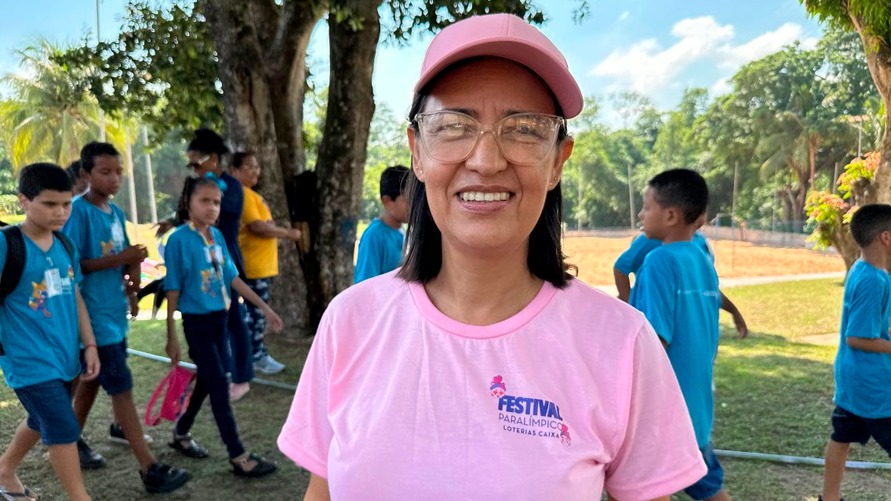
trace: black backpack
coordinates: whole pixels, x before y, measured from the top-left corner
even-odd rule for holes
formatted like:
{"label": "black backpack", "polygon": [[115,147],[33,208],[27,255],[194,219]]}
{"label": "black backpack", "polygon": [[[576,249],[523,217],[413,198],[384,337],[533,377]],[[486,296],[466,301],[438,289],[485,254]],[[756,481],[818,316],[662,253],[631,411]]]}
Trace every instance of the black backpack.
{"label": "black backpack", "polygon": [[[6,298],[14,291],[21,279],[26,259],[24,238],[19,225],[7,226],[0,229],[6,239],[7,247],[7,254],[0,278],[0,306],[4,303]],[[54,235],[62,244],[68,254],[73,266],[75,257],[73,244],[67,236],[58,231],[53,231]],[[0,357],[4,354],[2,344],[0,344]]]}

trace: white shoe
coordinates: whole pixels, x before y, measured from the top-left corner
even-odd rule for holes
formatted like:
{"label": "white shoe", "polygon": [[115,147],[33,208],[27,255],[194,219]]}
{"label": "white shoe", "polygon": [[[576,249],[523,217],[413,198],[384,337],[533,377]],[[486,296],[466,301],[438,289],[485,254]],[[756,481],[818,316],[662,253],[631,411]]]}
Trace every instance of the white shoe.
{"label": "white shoe", "polygon": [[286,366],[277,361],[267,354],[262,358],[254,362],[254,371],[266,374],[276,374],[284,370]]}

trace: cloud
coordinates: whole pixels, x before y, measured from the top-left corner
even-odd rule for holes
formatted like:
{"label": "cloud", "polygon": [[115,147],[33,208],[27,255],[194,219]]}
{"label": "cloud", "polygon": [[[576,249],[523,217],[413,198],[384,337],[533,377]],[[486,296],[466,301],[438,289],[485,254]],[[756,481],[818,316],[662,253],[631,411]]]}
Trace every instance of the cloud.
{"label": "cloud", "polygon": [[620,16],[618,20],[619,21],[623,21],[627,20],[630,16],[631,15],[630,11],[624,11]]}
{"label": "cloud", "polygon": [[714,95],[729,91],[729,77],[744,64],[778,51],[797,40],[801,42],[802,48],[809,49],[816,45],[817,39],[803,37],[803,27],[793,23],[787,23],[774,30],[762,34],[744,43],[734,44],[735,30],[732,24],[721,25],[711,16],[704,17],[683,19],[673,26],[671,33],[678,40],[672,45],[664,49],[656,39],[646,39],[635,43],[628,48],[615,50],[588,73],[593,76],[612,77],[615,81],[612,89],[629,89],[645,94],[652,94],[659,90],[675,84],[675,78],[690,66],[703,61],[713,60],[723,75],[711,88]]}

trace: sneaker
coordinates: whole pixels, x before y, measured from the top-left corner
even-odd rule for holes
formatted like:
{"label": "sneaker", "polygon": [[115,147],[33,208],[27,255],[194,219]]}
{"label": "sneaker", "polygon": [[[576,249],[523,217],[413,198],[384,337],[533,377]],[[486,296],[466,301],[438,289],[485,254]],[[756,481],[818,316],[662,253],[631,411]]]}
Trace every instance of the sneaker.
{"label": "sneaker", "polygon": [[183,469],[174,467],[161,463],[155,463],[149,468],[147,472],[139,472],[145,488],[148,493],[167,493],[172,492],[186,484],[191,478],[189,472]]}
{"label": "sneaker", "polygon": [[277,361],[267,354],[258,360],[254,362],[254,371],[266,374],[276,374],[284,370],[286,366]]}
{"label": "sneaker", "polygon": [[[121,444],[125,445],[129,445],[129,443],[125,436],[123,431],[119,424],[115,422],[112,422],[109,427],[108,440],[112,442]],[[147,434],[143,434],[143,438],[146,444],[149,444],[153,442],[153,438]]]}
{"label": "sneaker", "polygon": [[250,388],[250,384],[246,382],[244,383],[232,383],[230,386],[230,402],[235,402],[241,399],[245,395],[249,392]]}
{"label": "sneaker", "polygon": [[92,470],[101,468],[106,465],[106,460],[102,455],[92,450],[82,437],[77,442],[77,447],[80,465],[82,470]]}

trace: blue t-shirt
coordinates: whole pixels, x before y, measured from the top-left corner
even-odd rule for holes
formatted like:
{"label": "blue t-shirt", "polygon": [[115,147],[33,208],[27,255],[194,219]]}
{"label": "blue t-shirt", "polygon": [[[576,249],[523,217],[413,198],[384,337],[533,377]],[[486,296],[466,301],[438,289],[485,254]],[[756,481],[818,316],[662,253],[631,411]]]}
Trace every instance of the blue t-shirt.
{"label": "blue t-shirt", "polygon": [[[663,244],[660,240],[648,238],[644,233],[641,233],[634,238],[629,248],[619,256],[614,265],[615,268],[627,275],[636,274],[640,268],[646,256],[653,250]],[[713,251],[707,240],[701,232],[697,231],[693,236],[692,241],[700,247],[709,257],[713,264],[715,259]]]}
{"label": "blue t-shirt", "polygon": [[891,417],[891,354],[864,351],[847,347],[846,338],[851,337],[891,340],[889,333],[889,316],[891,312],[891,278],[886,271],[877,268],[859,259],[850,270],[846,282],[840,332],[840,341],[835,363],[835,380],[836,388],[834,400],[837,405],[860,417],[873,419]]}
{"label": "blue t-shirt", "polygon": [[226,247],[224,237],[218,228],[210,227],[212,239],[208,241],[189,223],[177,228],[168,240],[165,251],[165,263],[167,270],[163,285],[167,291],[179,291],[180,295],[178,308],[180,312],[190,314],[204,314],[228,309],[230,304],[230,284],[238,276],[238,272]]}
{"label": "blue t-shirt", "polygon": [[[117,344],[124,340],[128,331],[128,322],[127,317],[128,303],[123,280],[124,266],[90,272],[85,275],[80,287],[89,314],[97,345],[104,346]],[[105,212],[82,197],[78,197],[73,200],[71,214],[63,230],[68,235],[82,259],[95,259],[119,253],[130,244],[125,229],[125,215],[118,205],[110,202],[110,213]]]}
{"label": "blue t-shirt", "polygon": [[226,184],[226,188],[222,194],[219,220],[217,226],[225,239],[227,249],[239,274],[244,276],[244,260],[239,245],[238,236],[241,225],[241,219],[244,206],[244,194],[242,185],[238,180],[224,171],[220,177]]}
{"label": "blue t-shirt", "polygon": [[[56,239],[47,253],[27,236],[23,234],[25,249],[25,264],[21,279],[17,286],[0,307],[0,322],[3,326],[0,336],[5,352],[5,356],[0,356],[0,363],[7,385],[14,389],[58,379],[69,382],[80,374],[78,321],[75,288],[82,278],[77,253],[73,262],[61,242]],[[4,235],[0,235],[0,270],[5,263],[7,256],[7,243]]]}
{"label": "blue t-shirt", "polygon": [[667,344],[666,352],[672,364],[689,411],[699,446],[703,447],[709,443],[713,422],[714,407],[712,386],[713,364],[717,351],[719,332],[718,316],[721,302],[717,275],[713,265],[698,244],[688,241],[662,245],[647,255],[637,275],[637,283],[630,297],[630,303],[644,313],[656,332]]}
{"label": "blue t-shirt", "polygon": [[375,218],[362,234],[359,244],[357,262],[354,274],[355,283],[389,272],[399,267],[403,260],[402,252],[404,237],[403,233]]}

